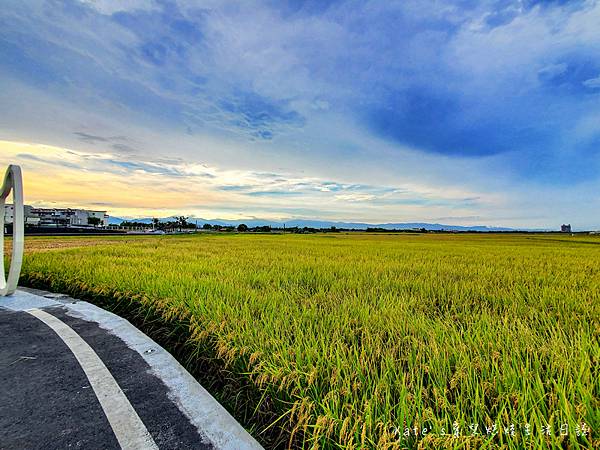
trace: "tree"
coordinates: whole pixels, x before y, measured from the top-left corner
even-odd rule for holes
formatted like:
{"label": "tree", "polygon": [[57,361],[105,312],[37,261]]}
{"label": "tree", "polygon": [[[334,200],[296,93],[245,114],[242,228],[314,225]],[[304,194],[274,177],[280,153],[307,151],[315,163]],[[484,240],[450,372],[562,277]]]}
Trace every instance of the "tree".
{"label": "tree", "polygon": [[88,225],[91,225],[95,227],[101,224],[101,219],[97,217],[88,217],[88,221],[87,219]]}
{"label": "tree", "polygon": [[179,230],[180,232],[182,228],[186,228],[188,225],[187,220],[188,218],[184,216],[179,216],[176,221],[179,228]]}
{"label": "tree", "polygon": [[213,228],[211,224],[205,223],[202,228],[205,230],[212,230],[212,228]]}
{"label": "tree", "polygon": [[158,218],[152,218],[153,229],[157,229],[160,222]]}
{"label": "tree", "polygon": [[238,225],[237,230],[239,232],[244,232],[248,231],[248,227],[247,225],[242,223],[243,224]]}

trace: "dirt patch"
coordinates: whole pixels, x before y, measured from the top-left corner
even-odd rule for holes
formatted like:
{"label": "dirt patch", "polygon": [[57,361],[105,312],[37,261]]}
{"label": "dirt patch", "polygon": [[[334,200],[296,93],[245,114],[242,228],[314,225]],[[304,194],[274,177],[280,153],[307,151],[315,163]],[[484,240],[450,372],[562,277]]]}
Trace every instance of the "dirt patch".
{"label": "dirt patch", "polygon": [[[116,244],[125,242],[123,240],[115,239],[80,238],[63,239],[53,238],[35,238],[29,239],[25,238],[25,253],[54,250],[102,245]],[[4,244],[4,256],[10,255],[12,248],[12,238],[6,238]]]}

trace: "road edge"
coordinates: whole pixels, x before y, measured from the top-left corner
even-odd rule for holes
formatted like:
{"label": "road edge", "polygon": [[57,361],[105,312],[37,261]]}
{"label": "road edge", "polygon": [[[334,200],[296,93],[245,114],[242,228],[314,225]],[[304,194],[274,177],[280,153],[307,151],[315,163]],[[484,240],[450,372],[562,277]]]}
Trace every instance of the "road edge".
{"label": "road edge", "polygon": [[17,292],[26,298],[17,300],[14,296],[4,297],[0,306],[15,310],[53,306],[62,306],[66,308],[66,313],[72,317],[97,323],[99,327],[122,340],[130,348],[138,353],[150,367],[151,372],[163,382],[168,389],[170,398],[197,429],[199,434],[218,449],[229,450],[259,450],[263,448],[208,391],[202,387],[194,377],[167,351],[124,318],[90,303],[61,294],[19,286]]}

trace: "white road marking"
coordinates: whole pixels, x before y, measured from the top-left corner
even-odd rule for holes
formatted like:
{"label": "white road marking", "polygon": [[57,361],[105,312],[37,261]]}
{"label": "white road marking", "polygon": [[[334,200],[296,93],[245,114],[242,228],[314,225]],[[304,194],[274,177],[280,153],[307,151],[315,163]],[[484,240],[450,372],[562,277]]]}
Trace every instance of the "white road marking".
{"label": "white road marking", "polygon": [[27,312],[42,321],[54,331],[65,343],[75,356],[86,375],[96,395],[122,449],[127,450],[140,450],[159,449],[136,412],[110,372],[95,352],[73,329],[56,317],[39,309],[29,309]]}

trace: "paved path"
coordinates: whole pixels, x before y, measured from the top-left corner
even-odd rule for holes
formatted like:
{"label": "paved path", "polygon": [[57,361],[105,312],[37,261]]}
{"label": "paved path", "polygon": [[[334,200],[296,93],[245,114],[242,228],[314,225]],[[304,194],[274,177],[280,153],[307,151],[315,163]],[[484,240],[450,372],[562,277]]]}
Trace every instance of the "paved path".
{"label": "paved path", "polygon": [[259,445],[167,352],[125,320],[92,305],[65,297],[46,298],[41,292],[20,290],[12,296],[0,298],[0,449],[63,449],[70,448],[93,449],[261,449]]}

